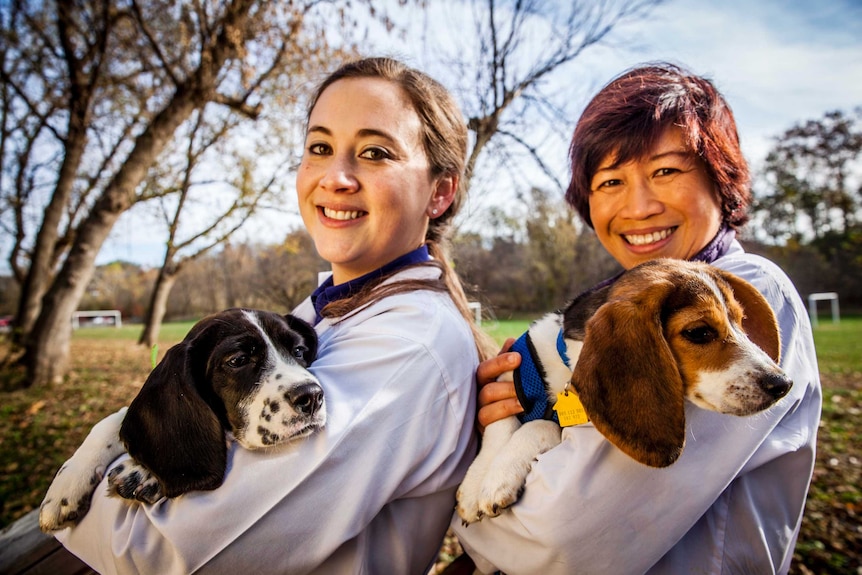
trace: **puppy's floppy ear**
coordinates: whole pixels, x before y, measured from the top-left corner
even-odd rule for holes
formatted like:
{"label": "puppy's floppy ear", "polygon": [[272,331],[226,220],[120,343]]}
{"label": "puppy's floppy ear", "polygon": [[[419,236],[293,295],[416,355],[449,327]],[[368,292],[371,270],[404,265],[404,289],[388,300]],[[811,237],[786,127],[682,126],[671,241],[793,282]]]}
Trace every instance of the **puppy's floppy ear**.
{"label": "puppy's floppy ear", "polygon": [[305,321],[293,315],[287,314],[284,317],[290,328],[299,334],[303,338],[304,343],[308,350],[303,356],[306,362],[306,366],[310,364],[317,357],[318,343],[318,339],[317,334],[313,327]]}
{"label": "puppy's floppy ear", "polygon": [[672,282],[664,280],[652,283],[635,298],[615,299],[614,292],[626,278],[622,277],[610,292],[608,302],[601,306],[587,323],[584,343],[571,380],[595,427],[612,443],[635,460],[653,467],[665,467],[672,464],[681,454],[685,440],[685,427],[683,383],[674,358],[663,334],[662,323],[662,305],[674,287]]}
{"label": "puppy's floppy ear", "polygon": [[731,286],[735,298],[743,308],[744,316],[742,323],[743,329],[751,340],[766,353],[777,364],[780,359],[781,345],[779,328],[776,317],[771,307],[765,298],[752,284],[733,274],[714,267],[714,271]]}
{"label": "puppy's floppy ear", "polygon": [[131,457],[149,469],[159,479],[166,497],[173,497],[189,491],[215,489],[223,480],[226,464],[226,444],[222,424],[199,392],[200,387],[194,379],[206,374],[206,366],[193,366],[194,361],[207,361],[209,354],[194,349],[196,336],[201,335],[202,329],[193,329],[184,341],[172,347],[152,372],[131,404],[121,426],[120,435]]}

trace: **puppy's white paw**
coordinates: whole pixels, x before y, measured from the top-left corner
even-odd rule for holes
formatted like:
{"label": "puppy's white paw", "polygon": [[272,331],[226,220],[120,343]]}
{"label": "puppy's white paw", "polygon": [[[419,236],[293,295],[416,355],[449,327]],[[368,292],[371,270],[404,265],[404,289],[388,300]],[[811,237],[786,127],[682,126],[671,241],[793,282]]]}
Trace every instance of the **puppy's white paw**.
{"label": "puppy's white paw", "polygon": [[480,521],[484,516],[481,506],[483,484],[487,481],[487,476],[495,472],[495,463],[501,451],[505,448],[515,432],[521,427],[517,418],[513,416],[492,423],[486,428],[481,449],[465,475],[456,495],[457,502],[456,509],[464,525]]}
{"label": "puppy's white paw", "polygon": [[61,466],[47,492],[40,507],[39,524],[42,531],[48,533],[76,525],[86,514],[90,507],[92,495],[96,487],[104,476],[105,466],[88,467],[79,465],[80,461],[74,457]]}
{"label": "puppy's white paw", "polygon": [[163,497],[162,489],[158,480],[144,467],[132,459],[128,459],[111,470],[108,476],[108,490],[110,495],[130,500],[153,504]]}
{"label": "puppy's white paw", "polygon": [[531,468],[532,461],[519,460],[510,462],[508,466],[502,469],[495,469],[486,476],[480,491],[478,504],[480,514],[484,516],[495,517],[507,508],[517,502],[523,491],[527,476]]}
{"label": "puppy's white paw", "polygon": [[556,422],[543,420],[535,420],[525,424],[515,431],[507,445],[495,457],[483,479],[479,496],[479,512],[485,516],[494,517],[518,501],[524,489],[527,478],[537,457],[560,442],[561,428]]}
{"label": "puppy's white paw", "polygon": [[77,524],[89,510],[93,492],[104,476],[107,467],[124,449],[118,437],[118,431],[126,412],[125,407],[96,424],[72,457],[64,463],[58,471],[41,504],[39,521],[41,530],[47,533]]}
{"label": "puppy's white paw", "polygon": [[479,499],[481,484],[483,478],[481,473],[471,467],[461,484],[456,494],[456,510],[464,525],[476,522],[482,519],[479,507]]}

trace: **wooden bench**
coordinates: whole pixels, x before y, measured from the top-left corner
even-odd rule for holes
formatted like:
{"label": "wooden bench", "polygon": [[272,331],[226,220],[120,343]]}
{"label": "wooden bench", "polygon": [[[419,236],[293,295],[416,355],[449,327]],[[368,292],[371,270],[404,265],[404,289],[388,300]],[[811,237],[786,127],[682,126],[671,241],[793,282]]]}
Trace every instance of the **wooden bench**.
{"label": "wooden bench", "polygon": [[0,575],[87,575],[95,573],[91,568],[68,551],[53,537],[41,532],[38,525],[39,510],[37,508],[5,528],[0,533]]}
{"label": "wooden bench", "polygon": [[[53,537],[42,533],[38,525],[38,508],[0,531],[0,575],[96,575],[95,571],[67,550]],[[475,566],[465,553],[456,558],[440,575],[472,575]]]}

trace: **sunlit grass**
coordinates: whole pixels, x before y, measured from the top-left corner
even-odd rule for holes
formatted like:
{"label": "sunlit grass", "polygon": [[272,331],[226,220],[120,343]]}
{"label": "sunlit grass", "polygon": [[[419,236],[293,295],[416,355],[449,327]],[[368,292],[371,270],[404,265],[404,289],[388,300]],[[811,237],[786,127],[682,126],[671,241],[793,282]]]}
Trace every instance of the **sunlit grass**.
{"label": "sunlit grass", "polygon": [[814,328],[814,335],[820,371],[824,373],[849,374],[862,372],[862,317],[852,316],[841,318],[840,322],[832,323],[831,318],[819,318],[818,327]]}
{"label": "sunlit grass", "polygon": [[[0,403],[0,526],[4,526],[38,505],[53,474],[62,462],[72,454],[93,424],[133,398],[151,368],[151,351],[135,344],[143,328],[140,324],[127,324],[120,328],[100,327],[78,329],[73,336],[70,374],[62,385],[5,392]],[[827,573],[857,575],[862,537],[856,527],[862,508],[862,475],[859,422],[862,397],[862,317],[842,317],[840,324],[832,324],[830,317],[821,318],[814,334],[824,387],[823,419],[818,438],[818,460],[794,560],[792,574]],[[527,329],[533,318],[487,321],[482,326],[501,344],[507,337],[517,337]],[[160,335],[159,355],[184,337],[195,322],[164,323]],[[10,368],[0,374],[0,380],[24,372]],[[5,349],[0,340],[0,352]]]}
{"label": "sunlit grass", "polygon": [[516,338],[526,331],[531,322],[527,320],[502,320],[496,321],[483,322],[482,329],[497,341],[501,345],[508,338]]}
{"label": "sunlit grass", "polygon": [[[143,326],[139,324],[125,324],[118,328],[105,326],[77,328],[73,333],[73,339],[90,340],[112,340],[137,341],[143,330]],[[161,328],[158,341],[167,342],[177,342],[183,339],[195,322],[189,321],[185,322],[176,322],[164,323]]]}
{"label": "sunlit grass", "polygon": [[[821,372],[843,374],[862,372],[862,347],[859,342],[862,341],[862,316],[844,316],[837,325],[828,317],[822,317],[814,331],[815,344]],[[82,328],[75,331],[73,337],[77,339],[97,339],[137,341],[143,328],[140,324],[126,324],[119,328],[107,327]],[[527,329],[532,320],[526,319],[484,321],[481,327],[501,345],[508,337],[517,337]],[[164,323],[158,340],[169,343],[180,341],[195,323],[191,321]]]}

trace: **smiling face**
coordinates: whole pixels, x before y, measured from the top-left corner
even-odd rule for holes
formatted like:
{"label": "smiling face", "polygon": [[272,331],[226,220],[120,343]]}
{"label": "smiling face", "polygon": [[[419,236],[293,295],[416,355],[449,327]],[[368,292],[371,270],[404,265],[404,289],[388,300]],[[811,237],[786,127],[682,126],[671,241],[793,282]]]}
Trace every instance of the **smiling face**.
{"label": "smiling face", "polygon": [[332,264],[334,283],[339,284],[373,271],[423,244],[432,210],[445,211],[454,196],[456,181],[448,175],[433,179],[421,136],[423,126],[409,99],[399,86],[389,81],[375,78],[350,78],[336,81],[323,91],[309,117],[304,153],[297,176],[297,190],[301,215],[320,255]]}
{"label": "smiling face", "polygon": [[713,182],[708,175],[704,163],[687,147],[680,128],[670,127],[664,131],[654,147],[645,157],[616,166],[613,154],[603,159],[592,178],[589,199],[590,216],[599,240],[605,248],[624,268],[629,269],[645,261],[660,257],[689,259],[703,249],[717,233],[721,225],[722,213]]}

